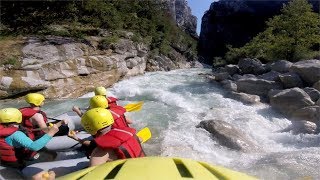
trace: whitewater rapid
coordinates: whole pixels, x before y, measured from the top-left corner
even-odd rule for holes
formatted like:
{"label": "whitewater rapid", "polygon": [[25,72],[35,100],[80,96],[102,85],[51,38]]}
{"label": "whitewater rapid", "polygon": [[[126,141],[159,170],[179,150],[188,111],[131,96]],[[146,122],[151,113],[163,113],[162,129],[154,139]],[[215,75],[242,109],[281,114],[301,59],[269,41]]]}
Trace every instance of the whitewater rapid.
{"label": "whitewater rapid", "polygon": [[[134,121],[134,127],[138,129],[148,126],[153,134],[152,139],[143,145],[146,152],[149,156],[171,156],[189,158],[208,162],[216,165],[220,165],[244,172],[262,179],[296,179],[309,178],[320,179],[320,135],[299,134],[295,136],[289,132],[283,133],[276,132],[291,124],[289,120],[285,118],[265,104],[247,105],[237,101],[223,97],[225,91],[217,84],[211,83],[201,74],[210,72],[210,69],[188,69],[166,72],[153,72],[117,82],[113,87],[108,89],[108,94],[119,98],[121,105],[138,101],[144,101],[143,110],[126,114]],[[261,152],[253,153],[245,153],[229,149],[218,144],[205,129],[195,128],[202,120],[224,120],[244,133],[261,148]],[[47,102],[43,108],[51,117],[70,110],[74,104],[83,107],[88,106],[88,98],[94,95],[90,93],[79,99]],[[0,108],[11,105],[7,103],[0,105]],[[20,108],[23,103],[18,104]],[[16,102],[12,105],[17,106]]]}

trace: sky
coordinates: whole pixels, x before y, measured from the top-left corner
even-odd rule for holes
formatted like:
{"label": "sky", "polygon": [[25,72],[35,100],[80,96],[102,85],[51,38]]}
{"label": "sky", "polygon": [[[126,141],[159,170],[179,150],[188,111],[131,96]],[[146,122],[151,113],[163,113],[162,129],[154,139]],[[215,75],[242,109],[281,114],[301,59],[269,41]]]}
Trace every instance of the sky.
{"label": "sky", "polygon": [[210,6],[212,2],[217,1],[215,0],[188,0],[188,4],[191,9],[193,16],[194,14],[197,18],[197,31],[198,35],[200,35],[201,23],[202,16],[203,16],[205,11],[209,10]]}

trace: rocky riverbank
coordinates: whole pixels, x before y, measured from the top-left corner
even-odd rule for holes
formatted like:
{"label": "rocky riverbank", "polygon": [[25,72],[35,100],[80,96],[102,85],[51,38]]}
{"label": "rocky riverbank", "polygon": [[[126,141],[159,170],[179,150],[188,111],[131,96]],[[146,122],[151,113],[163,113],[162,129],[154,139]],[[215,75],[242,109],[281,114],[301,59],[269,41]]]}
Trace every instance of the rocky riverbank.
{"label": "rocky riverbank", "polygon": [[262,64],[258,59],[241,59],[237,65],[227,65],[223,67],[214,68],[212,74],[206,76],[214,82],[219,82],[223,88],[227,89],[226,97],[238,100],[248,104],[253,104],[262,102],[267,103],[290,119],[293,125],[282,131],[288,131],[293,130],[294,133],[315,133],[319,132],[320,120],[320,60],[306,60],[293,63],[283,60],[277,61],[272,63]]}
{"label": "rocky riverbank", "polygon": [[[182,68],[187,68],[200,65],[194,60],[189,60],[182,54],[187,51],[185,49],[175,50],[171,54],[170,58],[162,55],[153,56],[149,56],[149,48],[145,44],[132,41],[133,33],[129,32],[123,32],[123,36],[116,43],[112,43],[108,48],[99,48],[99,43],[104,36],[91,36],[82,41],[72,38],[55,36],[35,37],[26,37],[22,39],[21,55],[20,59],[21,65],[18,69],[9,65],[1,67],[0,76],[0,99],[20,97],[29,92],[39,91],[49,98],[69,97],[67,98],[77,97],[93,90],[94,86],[103,86],[107,87],[112,85],[120,79],[142,74],[146,71],[167,70]],[[105,32],[108,37],[109,32]]]}

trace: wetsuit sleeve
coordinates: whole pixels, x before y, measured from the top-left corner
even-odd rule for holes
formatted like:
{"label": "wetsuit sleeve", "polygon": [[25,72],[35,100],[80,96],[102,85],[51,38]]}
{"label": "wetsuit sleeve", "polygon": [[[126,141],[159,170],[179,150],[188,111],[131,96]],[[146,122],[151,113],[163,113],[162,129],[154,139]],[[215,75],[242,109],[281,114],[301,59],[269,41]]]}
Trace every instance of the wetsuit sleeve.
{"label": "wetsuit sleeve", "polygon": [[45,134],[40,138],[35,141],[33,141],[27,136],[24,133],[20,131],[16,131],[15,133],[11,135],[12,143],[13,146],[16,147],[23,147],[33,151],[37,151],[43,148],[52,138],[52,137],[47,134]]}

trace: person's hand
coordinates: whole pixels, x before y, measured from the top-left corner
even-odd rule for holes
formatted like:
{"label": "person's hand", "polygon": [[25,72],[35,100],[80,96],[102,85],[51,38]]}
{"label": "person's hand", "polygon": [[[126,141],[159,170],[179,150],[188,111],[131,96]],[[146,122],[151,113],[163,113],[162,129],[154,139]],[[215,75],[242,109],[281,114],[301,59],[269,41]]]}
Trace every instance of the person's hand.
{"label": "person's hand", "polygon": [[73,106],[72,110],[75,112],[79,112],[80,110],[78,106]]}
{"label": "person's hand", "polygon": [[59,131],[59,128],[56,124],[52,124],[54,125],[50,126],[48,131],[47,134],[52,137]]}
{"label": "person's hand", "polygon": [[38,173],[33,176],[32,175],[32,180],[54,180],[56,175],[54,171],[48,171],[50,172],[46,171],[42,171]]}
{"label": "person's hand", "polygon": [[77,140],[78,139],[76,135],[78,132],[79,131],[69,131],[67,136],[75,140]]}
{"label": "person's hand", "polygon": [[61,121],[61,125],[67,125],[68,124],[68,120],[65,120],[65,119]]}

